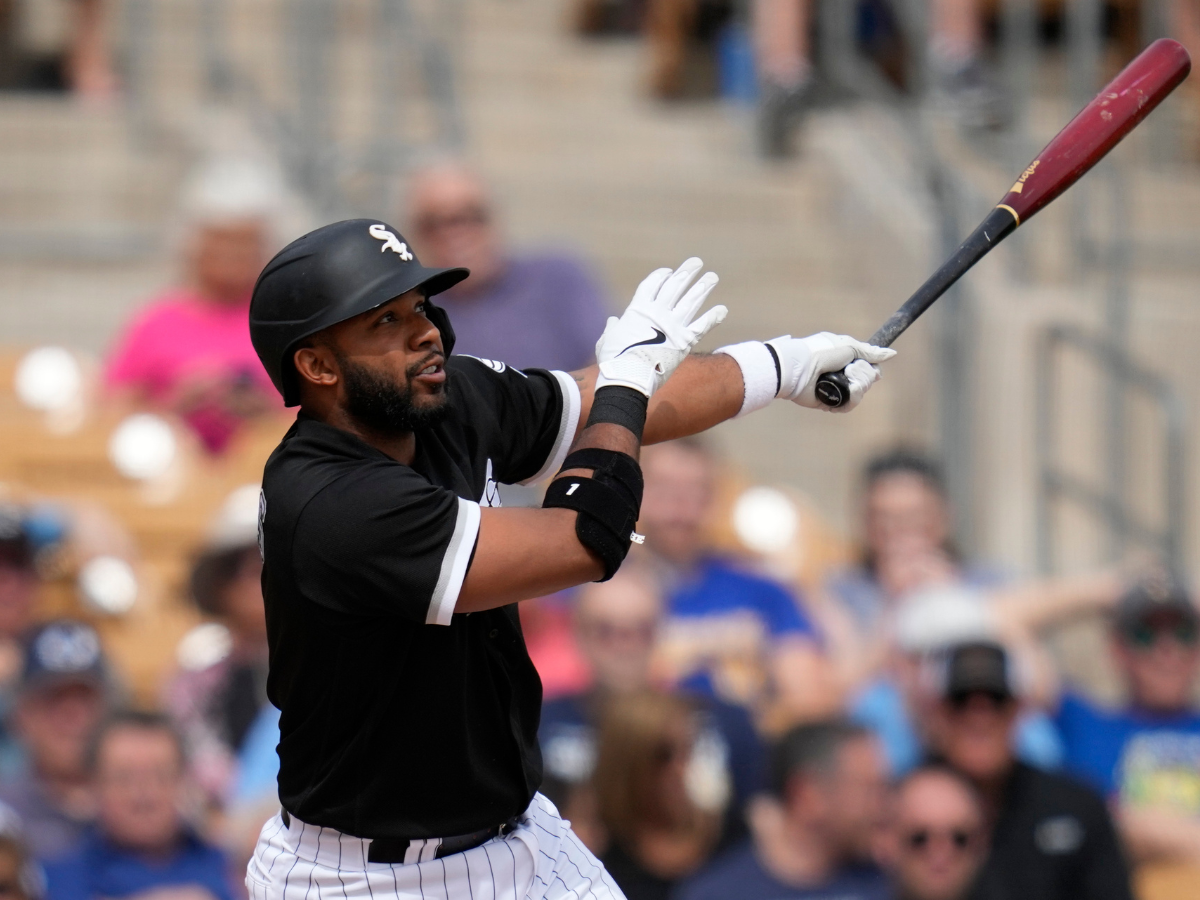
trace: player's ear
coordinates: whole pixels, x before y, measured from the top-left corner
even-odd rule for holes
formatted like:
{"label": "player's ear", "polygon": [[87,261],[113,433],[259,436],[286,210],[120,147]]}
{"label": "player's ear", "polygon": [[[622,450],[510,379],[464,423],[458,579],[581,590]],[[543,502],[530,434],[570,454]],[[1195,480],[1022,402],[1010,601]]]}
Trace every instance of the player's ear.
{"label": "player's ear", "polygon": [[332,386],[338,382],[339,376],[332,350],[323,344],[316,343],[298,348],[294,353],[293,362],[302,383],[306,381],[311,384],[321,386]]}

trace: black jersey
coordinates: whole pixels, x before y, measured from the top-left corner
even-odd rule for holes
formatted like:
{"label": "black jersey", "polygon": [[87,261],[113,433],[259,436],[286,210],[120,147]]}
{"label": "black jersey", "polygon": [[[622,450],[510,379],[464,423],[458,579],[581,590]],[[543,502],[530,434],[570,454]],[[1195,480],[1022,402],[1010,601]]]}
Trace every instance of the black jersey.
{"label": "black jersey", "polygon": [[1103,799],[1090,788],[1066,776],[1044,772],[1018,762],[1005,786],[1002,808],[993,830],[991,855],[982,870],[974,897],[982,899],[1017,898],[1021,900],[1132,900],[1129,876],[1117,835]]}
{"label": "black jersey", "polygon": [[270,649],[269,699],[282,710],[279,784],[282,806],[302,821],[364,838],[453,836],[487,828],[523,811],[539,786],[542,769],[537,737],[542,685],[524,647],[516,606],[456,615],[454,607],[476,543],[481,505],[498,506],[496,483],[534,482],[556,471],[572,442],[580,408],[578,387],[564,372],[516,371],[501,364],[459,355],[446,361],[450,413],[445,422],[418,432],[414,463],[405,466],[350,434],[301,414],[266,464],[260,513],[263,584]]}

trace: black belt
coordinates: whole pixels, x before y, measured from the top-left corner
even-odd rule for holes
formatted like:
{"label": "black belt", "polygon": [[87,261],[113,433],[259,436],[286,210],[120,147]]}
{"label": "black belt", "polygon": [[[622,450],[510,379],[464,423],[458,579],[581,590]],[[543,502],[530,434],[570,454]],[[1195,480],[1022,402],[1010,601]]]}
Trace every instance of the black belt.
{"label": "black belt", "polygon": [[[503,823],[464,835],[442,838],[433,858],[439,859],[475,848],[494,838],[509,833],[520,823],[517,817],[513,817]],[[368,851],[368,862],[400,864],[405,863],[407,852],[411,844],[422,839],[390,838],[372,839]],[[291,816],[284,808],[281,812],[281,817],[286,827],[290,828]]]}

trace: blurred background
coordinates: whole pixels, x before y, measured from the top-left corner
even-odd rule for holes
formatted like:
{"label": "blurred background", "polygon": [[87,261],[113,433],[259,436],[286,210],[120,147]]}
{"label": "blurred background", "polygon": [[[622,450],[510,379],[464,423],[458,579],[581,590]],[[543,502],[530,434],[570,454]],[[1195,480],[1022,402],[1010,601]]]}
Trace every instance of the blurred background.
{"label": "blurred background", "polygon": [[[473,279],[445,297],[463,351],[525,367],[583,368],[607,315],[620,311],[645,273],[698,254],[719,276],[729,318],[711,345],[827,330],[866,338],[981,219],[1045,143],[1147,42],[1169,35],[1200,52],[1200,1],[1163,0],[0,0],[0,801],[0,884],[31,897],[122,897],[153,890],[232,899],[260,824],[272,813],[277,713],[267,702],[256,524],[261,467],[290,422],[251,350],[245,323],[249,292],[264,261],[313,226],[360,215],[394,223],[426,264],[471,266]],[[762,876],[775,897],[1118,897],[1173,898],[1200,894],[1200,716],[1194,710],[1200,639],[1190,582],[1200,550],[1200,451],[1195,440],[1200,321],[1200,92],[1193,77],[1072,191],[1005,242],[906,334],[867,403],[851,416],[818,415],[781,404],[646,455],[645,548],[616,581],[522,605],[527,643],[544,679],[546,789],[633,899],[726,897]],[[1090,785],[1021,832],[1017,780],[1035,775]],[[503,488],[507,504],[537,503],[536,495]]]}

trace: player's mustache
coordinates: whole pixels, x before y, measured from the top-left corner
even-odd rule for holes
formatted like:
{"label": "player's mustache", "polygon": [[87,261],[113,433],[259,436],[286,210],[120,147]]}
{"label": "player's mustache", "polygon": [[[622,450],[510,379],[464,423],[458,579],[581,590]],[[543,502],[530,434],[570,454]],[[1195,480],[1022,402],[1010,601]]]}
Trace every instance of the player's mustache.
{"label": "player's mustache", "polygon": [[439,351],[433,351],[416,363],[410,366],[406,370],[406,375],[408,379],[412,379],[425,368],[433,364],[444,365],[445,361],[445,357],[443,353]]}

